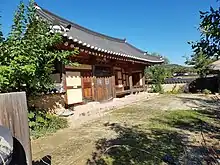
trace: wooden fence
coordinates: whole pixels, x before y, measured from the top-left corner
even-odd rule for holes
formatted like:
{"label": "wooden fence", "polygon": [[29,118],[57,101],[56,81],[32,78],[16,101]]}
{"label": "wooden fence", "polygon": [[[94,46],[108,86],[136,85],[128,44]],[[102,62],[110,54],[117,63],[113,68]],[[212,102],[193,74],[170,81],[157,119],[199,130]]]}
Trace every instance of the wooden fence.
{"label": "wooden fence", "polygon": [[27,105],[26,96],[25,92],[17,92],[13,93],[10,93],[0,94],[0,125],[2,125],[10,129],[14,139],[14,148],[15,156],[14,161],[18,161],[16,163],[31,165],[32,165],[31,146],[30,142],[30,138],[28,122],[28,116]]}

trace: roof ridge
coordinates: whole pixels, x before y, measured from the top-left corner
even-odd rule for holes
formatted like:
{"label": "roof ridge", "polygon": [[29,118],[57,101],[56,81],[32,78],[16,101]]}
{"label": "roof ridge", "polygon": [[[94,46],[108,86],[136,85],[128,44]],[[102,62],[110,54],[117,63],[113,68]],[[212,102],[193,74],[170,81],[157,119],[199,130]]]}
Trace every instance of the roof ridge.
{"label": "roof ridge", "polygon": [[86,28],[73,22],[61,17],[62,16],[59,16],[41,7],[36,3],[35,2],[35,6],[39,7],[37,8],[47,13],[48,14],[52,15],[62,21],[66,22],[75,28],[80,29],[78,30],[83,30],[83,31],[99,37],[103,37],[108,39],[111,40],[123,43],[127,42],[126,41],[126,39],[122,39],[114,37],[112,37],[108,35],[97,32],[93,30],[91,30],[88,28]]}
{"label": "roof ridge", "polygon": [[142,50],[127,42],[126,43],[127,45],[131,47],[144,54],[152,57],[158,57],[161,58],[159,56],[155,56],[147,53],[147,52]]}
{"label": "roof ridge", "polygon": [[127,45],[131,47],[144,54],[146,52],[142,50],[127,42],[126,43]]}

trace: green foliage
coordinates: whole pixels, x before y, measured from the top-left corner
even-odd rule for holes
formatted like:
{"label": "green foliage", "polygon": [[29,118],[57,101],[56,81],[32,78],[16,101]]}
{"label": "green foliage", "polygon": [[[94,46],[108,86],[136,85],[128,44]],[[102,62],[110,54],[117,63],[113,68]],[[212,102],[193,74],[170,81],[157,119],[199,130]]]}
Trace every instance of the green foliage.
{"label": "green foliage", "polygon": [[192,56],[191,59],[187,59],[186,64],[191,65],[193,65],[195,70],[197,71],[198,75],[200,75],[200,77],[206,77],[207,74],[208,76],[210,69],[209,71],[209,66],[213,61],[214,60],[205,54],[203,54],[205,53],[201,51],[197,53]]}
{"label": "green foliage", "polygon": [[169,77],[169,72],[167,72],[167,71],[164,67],[160,66],[155,66],[148,68],[145,70],[147,78],[151,80],[153,84],[152,88],[152,92],[161,93],[163,93],[163,89],[161,84],[163,83],[166,77]]}
{"label": "green foliage", "polygon": [[174,73],[189,73],[187,72],[193,73],[195,72],[194,68],[190,67],[187,67],[175,64],[167,64],[165,65],[154,66],[152,67],[146,68],[145,73],[146,77],[151,80],[153,84],[158,84],[156,83],[162,84],[166,78],[168,78],[173,77]]}
{"label": "green foliage", "polygon": [[195,73],[195,69],[191,67],[184,66],[175,64],[170,64],[162,66],[165,67],[171,74],[172,75],[175,73]]}
{"label": "green foliage", "polygon": [[159,84],[163,83],[166,77],[169,77],[169,74],[165,68],[161,65],[162,66],[155,66],[147,68],[145,72],[147,77],[152,80],[153,84]]}
{"label": "green foliage", "polygon": [[211,7],[209,12],[201,12],[200,10],[200,17],[201,21],[199,27],[200,32],[201,36],[200,40],[196,42],[188,42],[190,43],[194,53],[192,54],[190,58],[187,59],[186,64],[191,65],[193,65],[196,70],[197,70],[198,74],[202,77],[206,76],[209,72],[209,64],[215,60],[217,60],[220,54],[220,20],[220,8],[216,9],[216,10]]}
{"label": "green foliage", "polygon": [[206,95],[213,93],[210,91],[211,90],[206,89],[205,89],[201,92]]}
{"label": "green foliage", "polygon": [[161,84],[153,84],[152,89],[153,94],[154,93],[158,93],[163,94],[164,92],[163,88]]}
{"label": "green foliage", "polygon": [[34,1],[30,0],[29,6],[25,7],[25,5],[21,2],[15,14],[14,18],[14,22],[10,33],[8,38],[1,44],[0,57],[0,92],[22,91],[26,91],[27,95],[33,95],[42,92],[46,91],[54,86],[50,76],[54,69],[54,65],[55,61],[59,61],[60,63],[72,65],[74,64],[69,59],[69,57],[78,54],[78,50],[68,51],[63,51],[57,50],[55,46],[63,42],[62,35],[57,33],[53,34],[49,33],[50,29],[48,23],[41,19],[36,17],[36,10],[34,6]]}
{"label": "green foliage", "polygon": [[41,109],[39,109],[31,108],[30,110],[29,108],[28,118],[29,122],[29,126],[31,133],[31,135],[35,138],[37,138],[46,134],[47,133],[51,133],[55,132],[60,129],[62,129],[68,127],[68,123],[66,119],[50,114],[45,111]]}
{"label": "green foliage", "polygon": [[184,91],[185,87],[186,86],[178,86],[175,84],[172,89],[173,90],[166,92],[169,94],[180,94],[186,92]]}

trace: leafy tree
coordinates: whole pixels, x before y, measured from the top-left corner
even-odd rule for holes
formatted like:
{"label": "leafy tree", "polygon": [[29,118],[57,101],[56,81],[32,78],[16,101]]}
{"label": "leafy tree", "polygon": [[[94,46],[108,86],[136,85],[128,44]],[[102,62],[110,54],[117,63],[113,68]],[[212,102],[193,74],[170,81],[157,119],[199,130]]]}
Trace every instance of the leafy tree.
{"label": "leafy tree", "polygon": [[194,54],[191,59],[187,61],[187,64],[192,65],[193,65],[193,66],[196,71],[200,76],[201,77],[207,77],[205,76],[209,74],[209,64],[214,61],[202,51],[199,52]]}
{"label": "leafy tree", "polygon": [[156,84],[160,84],[164,82],[165,78],[169,77],[169,73],[167,71],[165,67],[161,66],[154,66],[152,67],[148,67],[150,68],[146,69],[146,74],[148,78],[152,80],[152,83]]}
{"label": "leafy tree", "polygon": [[220,8],[216,9],[211,8],[210,6],[210,11],[204,12],[200,12],[200,16],[201,22],[199,26],[199,28],[201,36],[200,40],[196,42],[188,42],[190,43],[194,53],[191,56],[191,58],[187,59],[186,64],[193,65],[194,67],[197,71],[202,77],[206,76],[208,73],[209,64],[215,60],[219,59],[220,51]]}
{"label": "leafy tree", "polygon": [[153,92],[158,92],[162,93],[163,92],[162,83],[164,82],[165,78],[169,77],[169,73],[166,69],[165,67],[161,66],[155,66],[147,68],[145,72],[146,72],[146,74],[147,78],[151,80],[153,84]]}
{"label": "leafy tree", "polygon": [[15,14],[14,21],[9,37],[5,40],[1,46],[0,57],[0,92],[22,91],[26,91],[28,95],[46,91],[52,87],[53,83],[50,77],[54,69],[54,65],[55,61],[59,61],[60,63],[72,65],[74,64],[69,59],[69,57],[78,54],[78,50],[68,51],[59,51],[55,46],[63,42],[62,34],[50,34],[49,31],[50,31],[49,24],[41,19],[37,19],[36,15],[36,11],[33,0],[30,0],[29,4],[27,7],[21,2]]}

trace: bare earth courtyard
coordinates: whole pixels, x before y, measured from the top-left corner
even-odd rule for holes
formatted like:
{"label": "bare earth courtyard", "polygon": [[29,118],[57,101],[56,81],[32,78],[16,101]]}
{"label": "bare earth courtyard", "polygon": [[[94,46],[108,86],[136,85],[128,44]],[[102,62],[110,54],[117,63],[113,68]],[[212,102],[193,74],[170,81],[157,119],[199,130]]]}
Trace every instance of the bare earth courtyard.
{"label": "bare earth courtyard", "polygon": [[59,131],[55,134],[51,135],[32,141],[32,148],[34,165],[39,165],[38,160],[46,156],[50,156],[53,165],[83,165],[88,164],[93,165],[97,164],[106,165],[120,164],[124,165],[135,164],[162,164],[164,156],[168,156],[172,155],[176,163],[185,164],[218,164],[220,151],[220,123],[219,119],[220,115],[219,106],[220,106],[214,96],[210,97],[206,96],[181,94],[182,95],[163,95],[155,96],[151,99],[144,99],[122,108],[111,111],[84,123],[76,127],[72,127]]}

